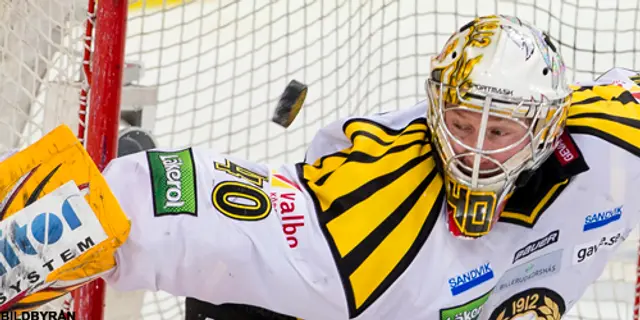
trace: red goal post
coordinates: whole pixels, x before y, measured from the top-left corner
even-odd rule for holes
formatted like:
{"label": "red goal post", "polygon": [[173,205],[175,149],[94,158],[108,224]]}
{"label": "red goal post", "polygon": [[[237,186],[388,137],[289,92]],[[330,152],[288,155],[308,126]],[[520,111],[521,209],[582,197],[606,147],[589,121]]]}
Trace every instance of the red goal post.
{"label": "red goal post", "polygon": [[[123,75],[128,9],[128,0],[101,0],[96,5],[95,0],[89,0],[86,27],[85,49],[83,65],[87,82],[81,93],[80,100],[78,137],[85,140],[85,148],[96,164],[99,170],[103,170],[111,160],[117,156],[117,150],[120,116],[121,92]],[[97,279],[72,293],[74,310],[78,319],[103,320],[106,290],[104,280]],[[90,109],[87,114],[87,92]],[[102,28],[109,32],[100,32]],[[94,48],[91,53],[92,43]]]}

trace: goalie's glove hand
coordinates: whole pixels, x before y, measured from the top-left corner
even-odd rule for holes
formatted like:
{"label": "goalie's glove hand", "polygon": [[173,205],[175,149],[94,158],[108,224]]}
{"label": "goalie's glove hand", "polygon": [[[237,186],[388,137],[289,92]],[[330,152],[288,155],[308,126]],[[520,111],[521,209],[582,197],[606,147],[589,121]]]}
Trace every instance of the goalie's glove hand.
{"label": "goalie's glove hand", "polygon": [[59,297],[94,279],[115,267],[114,251],[127,239],[130,228],[130,224],[101,174],[83,147],[68,127],[62,125],[23,151],[14,154],[0,163],[0,253],[3,257],[0,261],[0,311],[22,311],[34,309]]}

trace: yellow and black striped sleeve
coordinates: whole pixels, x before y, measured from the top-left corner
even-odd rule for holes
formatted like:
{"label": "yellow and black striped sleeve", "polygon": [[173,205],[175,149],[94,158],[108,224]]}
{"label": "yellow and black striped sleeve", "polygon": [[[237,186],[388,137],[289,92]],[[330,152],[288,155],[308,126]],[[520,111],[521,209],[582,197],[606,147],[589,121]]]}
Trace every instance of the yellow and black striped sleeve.
{"label": "yellow and black striped sleeve", "polygon": [[586,86],[574,88],[572,104],[569,110],[567,122],[567,129],[572,133],[587,134],[596,136],[624,149],[635,155],[640,157],[640,105],[630,92],[624,88],[616,85],[599,85],[597,86]]}
{"label": "yellow and black striped sleeve", "polygon": [[343,128],[344,134],[353,142],[351,147],[319,159],[313,164],[298,164],[298,173],[307,191],[313,199],[321,228],[330,248],[343,285],[351,319],[358,316],[380,297],[410,265],[432,230],[443,203],[443,182],[435,167],[434,154],[429,143],[429,135],[424,118],[419,118],[397,131],[367,119],[356,119],[346,122]]}

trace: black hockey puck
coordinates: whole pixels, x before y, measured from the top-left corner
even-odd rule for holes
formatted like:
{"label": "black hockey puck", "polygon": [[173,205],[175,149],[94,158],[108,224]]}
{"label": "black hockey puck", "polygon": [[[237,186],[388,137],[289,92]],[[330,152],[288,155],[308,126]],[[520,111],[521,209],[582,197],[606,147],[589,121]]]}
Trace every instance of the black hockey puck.
{"label": "black hockey puck", "polygon": [[308,88],[306,85],[296,80],[292,80],[286,87],[279,100],[273,116],[272,121],[286,128],[289,127],[298,114],[305,100]]}

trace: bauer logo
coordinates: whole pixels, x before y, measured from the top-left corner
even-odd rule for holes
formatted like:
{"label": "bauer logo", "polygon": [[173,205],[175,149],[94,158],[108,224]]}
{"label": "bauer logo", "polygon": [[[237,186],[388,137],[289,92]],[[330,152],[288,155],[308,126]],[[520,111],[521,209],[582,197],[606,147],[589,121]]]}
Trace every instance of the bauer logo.
{"label": "bauer logo", "polygon": [[155,216],[175,215],[184,214],[197,216],[197,195],[195,166],[193,159],[191,148],[183,150],[170,152],[164,151],[148,151],[147,156],[149,164],[153,196]]}
{"label": "bauer logo", "polygon": [[0,279],[3,285],[0,291],[0,305],[7,302],[44,281],[49,273],[62,266],[97,244],[108,238],[91,208],[73,182],[70,182],[46,195],[32,204],[6,219],[0,225],[0,253],[4,259],[0,259]]}
{"label": "bauer logo", "polygon": [[493,271],[489,263],[485,263],[471,270],[464,273],[451,278],[448,281],[452,295],[454,296],[458,295],[479,285],[487,281],[492,279],[494,275]]}
{"label": "bauer logo", "polygon": [[585,217],[583,228],[583,231],[586,231],[596,229],[618,220],[620,219],[623,212],[623,206],[618,206],[618,207],[608,210],[591,214]]}
{"label": "bauer logo", "polygon": [[513,263],[532,254],[533,253],[543,249],[548,246],[557,242],[559,237],[559,229],[551,232],[547,235],[539,239],[529,243],[525,246],[517,251],[514,256],[512,263]]}

